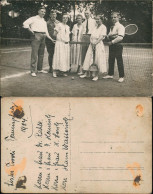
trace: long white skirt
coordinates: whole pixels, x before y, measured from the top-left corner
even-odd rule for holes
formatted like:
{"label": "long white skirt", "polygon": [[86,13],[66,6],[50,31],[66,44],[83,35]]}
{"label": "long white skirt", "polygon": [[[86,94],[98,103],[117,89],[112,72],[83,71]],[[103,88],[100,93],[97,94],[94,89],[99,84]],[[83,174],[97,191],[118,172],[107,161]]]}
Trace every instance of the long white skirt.
{"label": "long white skirt", "polygon": [[69,71],[70,67],[70,49],[69,44],[65,44],[65,43],[60,41],[56,41],[55,46],[54,54],[53,59],[53,70],[59,70],[64,72]]}
{"label": "long white skirt", "polygon": [[78,66],[81,66],[82,65],[81,60],[82,62],[82,46],[78,44],[74,44],[72,45],[71,46],[71,70],[72,72],[76,72],[78,68]]}
{"label": "long white skirt", "polygon": [[[95,62],[98,66],[100,74],[101,73],[103,73],[107,72],[106,56],[104,45],[102,41],[96,45],[95,60]],[[88,49],[86,55],[83,66],[83,70],[88,71],[89,69],[89,68],[93,62],[93,52],[91,44],[90,44]]]}

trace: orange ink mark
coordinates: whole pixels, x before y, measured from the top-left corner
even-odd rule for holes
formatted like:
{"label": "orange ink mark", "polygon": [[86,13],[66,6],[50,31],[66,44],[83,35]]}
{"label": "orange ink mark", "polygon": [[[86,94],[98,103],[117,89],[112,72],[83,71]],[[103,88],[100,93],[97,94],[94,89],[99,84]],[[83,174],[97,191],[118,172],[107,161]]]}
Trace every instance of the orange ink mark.
{"label": "orange ink mark", "polygon": [[140,182],[142,179],[142,174],[140,166],[140,164],[135,162],[136,163],[130,164],[128,164],[127,167],[131,172],[132,175],[134,180],[133,182],[133,186],[137,188],[139,188],[140,184]]}
{"label": "orange ink mark", "polygon": [[24,115],[24,112],[22,106],[23,108],[23,100],[19,99],[17,100],[12,104],[14,105],[10,108],[11,110],[9,112],[10,115],[17,118],[21,119]]}
{"label": "orange ink mark", "polygon": [[19,170],[21,173],[22,173],[25,168],[26,164],[26,158],[23,158],[21,162],[20,163],[10,167],[6,167],[5,165],[5,172],[9,175],[11,175],[13,171],[13,174],[15,176],[16,176]]}
{"label": "orange ink mark", "polygon": [[140,104],[136,106],[136,112],[137,116],[142,117],[144,112],[144,109],[142,105]]}

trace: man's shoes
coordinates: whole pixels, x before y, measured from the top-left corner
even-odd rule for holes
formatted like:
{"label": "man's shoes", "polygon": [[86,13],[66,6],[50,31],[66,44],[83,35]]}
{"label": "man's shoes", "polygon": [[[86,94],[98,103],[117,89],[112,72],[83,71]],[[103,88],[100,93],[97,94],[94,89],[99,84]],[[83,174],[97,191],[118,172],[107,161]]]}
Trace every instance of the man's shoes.
{"label": "man's shoes", "polygon": [[36,73],[31,73],[31,75],[32,77],[36,77],[37,76]]}
{"label": "man's shoes", "polygon": [[47,74],[48,72],[44,70],[40,70],[40,71],[37,72],[39,73],[43,73]]}
{"label": "man's shoes", "polygon": [[107,75],[102,78],[104,79],[113,79],[113,76]]}
{"label": "man's shoes", "polygon": [[119,78],[118,82],[122,83],[124,80],[124,78],[122,77],[120,78]]}
{"label": "man's shoes", "polygon": [[91,80],[96,81],[98,80],[98,76],[95,77]]}
{"label": "man's shoes", "polygon": [[85,74],[84,74],[80,76],[80,78],[84,78],[88,76]]}

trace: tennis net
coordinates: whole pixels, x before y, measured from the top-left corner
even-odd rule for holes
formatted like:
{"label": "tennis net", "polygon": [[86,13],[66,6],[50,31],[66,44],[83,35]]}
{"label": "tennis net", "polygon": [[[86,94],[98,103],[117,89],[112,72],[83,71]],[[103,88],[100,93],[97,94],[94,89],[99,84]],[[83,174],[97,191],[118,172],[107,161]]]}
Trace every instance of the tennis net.
{"label": "tennis net", "polygon": [[[131,81],[140,82],[144,81],[151,84],[152,78],[152,44],[148,43],[123,43],[123,58],[124,62],[125,74],[126,78]],[[29,39],[7,38],[1,38],[1,66],[6,66],[11,68],[24,69],[28,70],[30,67],[31,47],[30,49],[31,40]],[[48,66],[48,55],[46,50],[45,49],[44,64],[46,65],[46,69]],[[105,48],[107,60],[108,62],[108,54],[109,56],[108,48],[109,50],[107,43],[105,43]],[[115,67],[115,74],[116,78],[118,76],[117,67]]]}

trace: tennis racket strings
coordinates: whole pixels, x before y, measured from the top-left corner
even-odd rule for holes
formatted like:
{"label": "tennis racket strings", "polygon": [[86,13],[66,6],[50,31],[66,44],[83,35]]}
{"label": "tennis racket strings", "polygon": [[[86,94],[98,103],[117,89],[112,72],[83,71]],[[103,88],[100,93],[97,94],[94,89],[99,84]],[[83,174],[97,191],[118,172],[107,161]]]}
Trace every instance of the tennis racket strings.
{"label": "tennis racket strings", "polygon": [[138,29],[138,26],[135,24],[130,24],[126,26],[125,29],[125,34],[128,35],[132,35],[136,33],[137,33]]}

